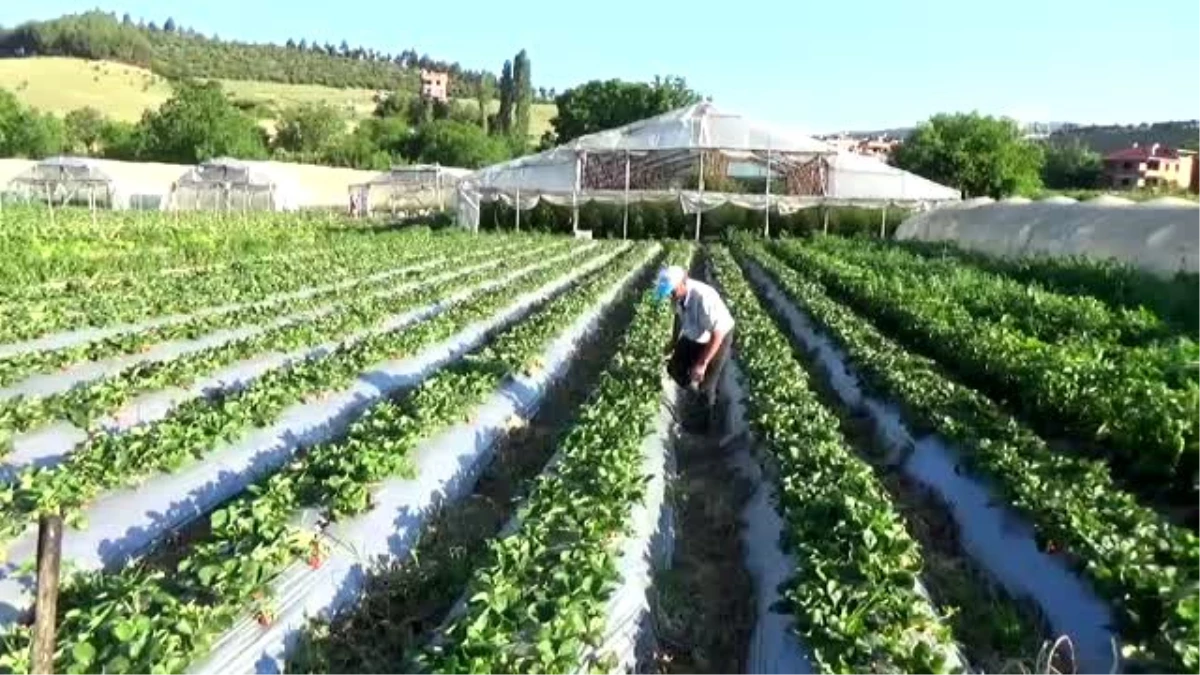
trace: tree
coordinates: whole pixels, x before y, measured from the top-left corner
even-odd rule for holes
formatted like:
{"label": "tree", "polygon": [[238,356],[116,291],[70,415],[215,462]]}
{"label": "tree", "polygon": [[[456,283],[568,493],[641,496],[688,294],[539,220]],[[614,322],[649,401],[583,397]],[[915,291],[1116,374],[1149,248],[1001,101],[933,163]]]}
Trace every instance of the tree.
{"label": "tree", "polygon": [[168,17],[163,26],[163,32],[176,32],[176,23],[172,17]]}
{"label": "tree", "polygon": [[513,117],[509,132],[516,139],[522,141],[527,140],[529,133],[532,102],[531,65],[526,53],[523,48],[514,58],[512,72],[512,83]]}
{"label": "tree", "polygon": [[243,114],[227,99],[217,82],[180,82],[172,95],[159,109],[145,112],[138,131],[143,135],[141,151],[144,159],[185,164],[193,164],[219,156],[229,156],[246,159],[266,157],[264,133],[251,118]]}
{"label": "tree", "polygon": [[350,56],[351,50],[347,41],[343,39],[340,44],[338,52],[341,56],[346,57]]}
{"label": "tree", "polygon": [[318,152],[337,141],[346,131],[345,123],[338,111],[330,105],[322,103],[306,103],[287,109],[281,114],[277,124],[274,142],[275,147],[294,152]]}
{"label": "tree", "polygon": [[407,155],[419,161],[457,167],[476,168],[503,161],[507,156],[507,149],[503,140],[486,134],[476,125],[450,120],[437,120],[419,127],[409,143]]}
{"label": "tree", "polygon": [[627,124],[699,102],[700,96],[688,87],[682,78],[657,78],[651,83],[628,82],[612,79],[604,81],[594,80],[565,91],[555,99],[557,115],[551,122],[553,135],[544,139],[544,143],[554,142],[565,143],[584,135]]}
{"label": "tree", "polygon": [[511,61],[504,61],[498,86],[500,103],[499,108],[490,125],[490,131],[494,134],[508,134],[512,128],[515,97],[513,65]]}
{"label": "tree", "polygon": [[73,110],[65,116],[64,121],[66,136],[66,145],[74,150],[79,149],[84,155],[92,155],[96,153],[103,134],[103,130],[106,120],[99,111],[91,107],[85,107]]}
{"label": "tree", "polygon": [[1100,155],[1086,146],[1077,138],[1071,138],[1065,141],[1056,142],[1052,141],[1045,146],[1045,164],[1042,175],[1045,186],[1052,189],[1090,189],[1098,187],[1103,173],[1103,163]]}
{"label": "tree", "polygon": [[150,21],[147,25],[147,29],[151,32],[156,32],[159,30],[157,25],[154,21]]}
{"label": "tree", "polygon": [[6,90],[0,89],[0,156],[38,158],[61,153],[65,136],[62,121],[52,115],[40,113],[21,104],[14,95]]}
{"label": "tree", "polygon": [[1017,123],[1010,119],[985,116],[974,113],[938,114],[920,125],[896,151],[893,160],[897,166],[932,180],[957,187],[968,197],[986,196],[1000,198],[1008,195],[1035,192],[1041,185],[1041,173],[1044,157],[1040,146],[1024,139]]}
{"label": "tree", "polygon": [[289,49],[295,49],[296,47],[296,43],[293,38],[289,38],[286,42],[285,46]]}
{"label": "tree", "polygon": [[129,27],[133,27],[134,23],[130,14],[128,13],[124,13],[122,19],[122,25]]}

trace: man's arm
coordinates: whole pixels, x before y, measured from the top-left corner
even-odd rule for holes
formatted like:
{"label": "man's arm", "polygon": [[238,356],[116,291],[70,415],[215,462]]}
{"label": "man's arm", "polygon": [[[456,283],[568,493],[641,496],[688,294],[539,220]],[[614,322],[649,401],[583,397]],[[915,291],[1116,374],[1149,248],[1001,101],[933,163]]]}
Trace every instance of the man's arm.
{"label": "man's arm", "polygon": [[714,329],[711,333],[711,338],[704,346],[698,365],[702,371],[706,370],[711,361],[717,354],[727,334],[727,330]]}

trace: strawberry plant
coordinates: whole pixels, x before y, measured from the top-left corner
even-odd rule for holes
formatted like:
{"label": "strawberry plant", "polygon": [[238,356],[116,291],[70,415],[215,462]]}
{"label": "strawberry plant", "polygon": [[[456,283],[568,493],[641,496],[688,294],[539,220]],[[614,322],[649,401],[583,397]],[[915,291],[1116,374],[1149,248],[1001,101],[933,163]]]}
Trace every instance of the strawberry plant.
{"label": "strawberry plant", "polygon": [[[93,429],[95,421],[116,411],[139,394],[169,387],[183,387],[224,366],[261,354],[290,351],[331,341],[343,340],[357,331],[371,328],[385,318],[435,302],[457,288],[484,282],[496,276],[495,262],[483,268],[466,268],[435,276],[420,285],[406,284],[391,292],[386,289],[352,298],[318,317],[284,324],[255,335],[165,361],[141,363],[107,377],[92,381],[62,393],[40,398],[17,397],[0,401],[0,427],[15,433],[24,432],[57,419],[65,419],[83,429]],[[553,251],[534,247],[528,251],[508,257],[507,262],[518,265]]]}
{"label": "strawberry plant", "polygon": [[1196,475],[1200,468],[1200,386],[1195,373],[1196,346],[1177,348],[1162,346],[1127,348],[1096,341],[1067,341],[1044,342],[1004,323],[976,319],[944,290],[896,274],[881,260],[869,266],[854,265],[794,243],[773,247],[799,271],[824,284],[830,293],[866,316],[911,349],[936,359],[959,379],[1004,404],[1044,433],[1062,434],[1063,430],[1084,441],[1083,448],[1097,448],[1117,472],[1150,495],[1164,487],[1194,504]]}
{"label": "strawberry plant", "polygon": [[868,387],[897,402],[912,428],[936,431],[958,447],[966,468],[986,478],[1005,500],[1034,526],[1042,543],[1060,550],[1110,603],[1119,621],[1127,658],[1141,666],[1168,672],[1191,672],[1200,668],[1197,637],[1200,633],[1200,541],[1194,532],[1174,525],[1118,487],[1104,465],[1093,460],[1054,453],[1042,439],[980,394],[947,377],[931,360],[906,351],[864,319],[829,297],[821,284],[802,275],[754,241],[738,239],[738,253],[766,270],[792,301],[839,343]]}
{"label": "strawberry plant", "polygon": [[157,423],[140,426],[120,434],[94,434],[62,464],[50,469],[32,468],[22,471],[17,482],[0,489],[0,533],[9,538],[24,530],[32,514],[49,511],[76,512],[102,491],[122,485],[129,485],[154,472],[174,472],[190,461],[200,459],[220,441],[233,441],[251,429],[269,425],[285,407],[322,392],[342,389],[371,365],[408,356],[450,337],[471,323],[485,319],[509,303],[512,295],[534,290],[562,274],[552,260],[518,272],[506,283],[457,304],[431,318],[398,331],[374,333],[352,343],[344,343],[331,352],[287,364],[284,368],[272,370],[242,389],[221,391],[212,398],[187,401]]}
{"label": "strawberry plant", "polygon": [[[266,627],[276,618],[268,584],[291,563],[319,566],[327,545],[317,533],[294,525],[291,516],[301,508],[321,508],[325,522],[353,516],[370,507],[370,488],[387,477],[411,475],[410,454],[418,442],[459,421],[463,410],[479,404],[508,374],[517,374],[534,352],[543,352],[550,341],[585,311],[619,279],[647,261],[645,249],[633,249],[534,311],[526,320],[499,333],[490,344],[435,375],[397,400],[378,403],[353,424],[344,440],[315,446],[275,475],[209,516],[211,535],[184,554],[172,576],[146,576],[137,566],[112,574],[79,575],[67,583],[77,604],[60,606],[60,611],[96,617],[88,590],[100,591],[117,583],[112,577],[127,578],[122,606],[106,615],[105,621],[123,620],[125,608],[145,606],[153,598],[171,598],[156,605],[157,612],[149,617],[151,630],[174,649],[130,661],[120,642],[94,640],[88,666],[104,666],[107,672],[180,671],[180,666],[203,653],[204,648],[242,612]],[[72,646],[87,636],[76,632],[60,632],[59,662],[71,668],[81,666]],[[28,633],[22,629],[7,636],[6,652],[27,651]],[[197,614],[187,622],[187,633],[176,633],[183,610]]]}
{"label": "strawberry plant", "polygon": [[785,609],[793,616],[798,634],[824,672],[947,672],[958,667],[953,638],[917,585],[922,565],[921,551],[870,466],[858,458],[842,436],[836,415],[822,404],[809,385],[807,373],[793,355],[789,341],[757,299],[729,252],[722,248],[711,252],[716,276],[738,325],[735,355],[745,377],[747,419],[772,468],[778,495],[777,507],[786,525],[783,536],[786,548],[801,564],[783,592]]}
{"label": "strawberry plant", "polygon": [[[635,314],[612,364],[603,372],[578,421],[559,444],[558,463],[538,478],[527,502],[520,509],[521,526],[514,534],[492,542],[488,560],[471,578],[465,611],[448,622],[441,641],[417,658],[423,667],[434,672],[576,672],[585,646],[595,645],[605,627],[605,602],[617,580],[617,544],[627,532],[632,507],[642,499],[646,481],[641,473],[642,445],[658,407],[661,393],[661,345],[672,319],[669,311],[645,292],[635,308]],[[690,248],[679,247],[671,252],[671,261],[685,264],[691,255]]]}
{"label": "strawberry plant", "polygon": [[[412,281],[428,275],[427,266],[431,257],[434,262],[461,244],[454,240],[429,246],[411,247],[398,257],[387,248],[359,258],[370,262],[373,268],[379,265],[374,256],[390,259],[395,268],[384,275],[374,274],[358,278],[347,286],[327,287],[307,295],[269,299],[228,311],[198,314],[185,321],[155,326],[58,349],[31,351],[0,358],[0,387],[7,386],[33,374],[51,372],[79,362],[102,359],[145,351],[156,344],[173,340],[195,339],[218,330],[263,323],[300,312],[309,311],[329,303],[342,302],[374,289]],[[501,252],[513,245],[491,247],[485,244],[478,250],[455,258],[466,264],[474,257],[485,258]],[[85,297],[76,297],[75,302],[88,302]]]}

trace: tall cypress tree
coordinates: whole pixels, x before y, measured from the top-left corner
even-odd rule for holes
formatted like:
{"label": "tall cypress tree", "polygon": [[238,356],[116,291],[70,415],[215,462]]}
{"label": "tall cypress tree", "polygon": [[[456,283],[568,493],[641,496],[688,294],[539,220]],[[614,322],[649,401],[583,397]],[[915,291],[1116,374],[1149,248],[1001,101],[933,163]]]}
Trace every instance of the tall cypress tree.
{"label": "tall cypress tree", "polygon": [[513,89],[514,109],[513,120],[510,130],[512,137],[522,144],[526,143],[529,133],[532,101],[531,66],[526,52],[523,48],[516,56],[513,63]]}
{"label": "tall cypress tree", "polygon": [[511,130],[513,122],[513,111],[515,100],[514,74],[512,61],[505,61],[498,86],[499,92],[499,109],[492,127],[492,132],[496,134],[508,134]]}

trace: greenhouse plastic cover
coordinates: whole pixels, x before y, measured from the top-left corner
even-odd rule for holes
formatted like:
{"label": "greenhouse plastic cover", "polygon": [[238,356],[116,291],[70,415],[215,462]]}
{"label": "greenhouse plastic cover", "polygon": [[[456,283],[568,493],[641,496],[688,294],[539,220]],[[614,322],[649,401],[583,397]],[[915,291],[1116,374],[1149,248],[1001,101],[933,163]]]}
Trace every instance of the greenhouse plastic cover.
{"label": "greenhouse plastic cover", "polygon": [[[315,401],[290,405],[269,426],[257,428],[175,472],[156,475],[134,487],[113,491],[91,503],[84,511],[88,525],[80,530],[69,528],[63,532],[62,559],[80,569],[107,569],[140,554],[165,534],[206,513],[222,501],[238,493],[249,483],[284,463],[298,447],[324,441],[343,428],[366,406],[399,388],[419,382],[431,372],[481,343],[490,332],[521,317],[531,306],[617,254],[610,253],[576,268],[564,277],[522,297],[493,317],[471,325],[456,335],[409,358],[381,364],[359,378],[348,388]],[[36,531],[28,530],[9,545],[9,559],[0,569],[0,625],[15,621],[32,599],[31,582],[21,565],[36,558]],[[395,330],[446,307],[450,301],[400,314],[383,323],[381,330]],[[572,257],[593,247],[587,247],[567,254]],[[486,287],[504,283],[506,279],[496,279]]]}
{"label": "greenhouse plastic cover", "polygon": [[[287,655],[312,617],[332,615],[356,601],[365,583],[370,565],[378,559],[402,559],[410,553],[427,518],[442,504],[453,502],[470,492],[479,475],[490,459],[494,444],[516,416],[527,418],[536,412],[550,387],[567,371],[581,342],[595,329],[607,309],[657,252],[656,246],[626,276],[550,344],[541,359],[542,369],[535,374],[510,378],[471,414],[472,422],[457,425],[420,444],[414,454],[415,478],[386,480],[373,496],[374,509],[360,516],[332,526],[326,534],[333,543],[329,557],[318,571],[301,564],[291,565],[275,584],[278,611],[275,621],[265,630],[250,616],[243,617],[226,636],[217,642],[209,656],[192,667],[192,672],[281,672]],[[569,276],[571,281],[612,259],[620,252],[615,252]],[[565,290],[570,284],[559,284],[556,290]]]}
{"label": "greenhouse plastic cover", "polygon": [[1043,553],[1036,544],[1033,528],[985,483],[964,470],[954,446],[937,434],[915,434],[905,423],[898,407],[867,392],[847,356],[829,337],[818,332],[806,314],[798,309],[759,266],[750,262],[747,275],[777,309],[791,332],[811,354],[829,379],[835,394],[849,407],[867,415],[875,426],[874,432],[888,447],[891,462],[899,463],[905,473],[940,496],[958,526],[962,549],[1013,597],[1030,599],[1039,606],[1055,633],[1070,636],[1073,655],[1080,672],[1111,672],[1113,664],[1113,617],[1107,604],[1095,594],[1089,583],[1067,565],[1063,558]]}
{"label": "greenhouse plastic cover", "polygon": [[1028,204],[994,204],[972,207],[966,205],[940,208],[913,216],[901,224],[895,235],[896,239],[952,242],[965,248],[996,255],[1020,257],[1037,254],[1061,256],[1080,255],[1098,259],[1113,259],[1160,275],[1171,275],[1179,271],[1196,273],[1200,262],[1200,209],[1195,205],[1188,207],[1145,204],[1113,206],[1072,203],[1060,204],[1045,200]]}
{"label": "greenhouse plastic cover", "polygon": [[188,201],[202,200],[205,193],[223,191],[226,187],[238,193],[271,193],[271,209],[278,211],[290,211],[298,209],[304,201],[302,188],[284,171],[280,170],[277,163],[240,160],[224,157],[209,160],[188,169],[176,179],[170,197],[171,207],[176,206],[182,195],[188,195]]}

